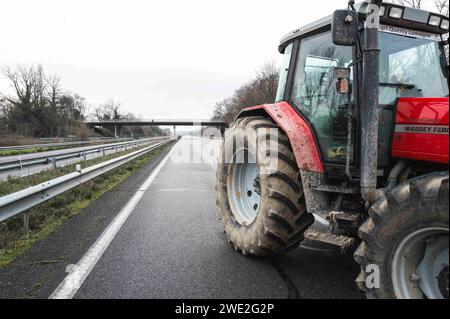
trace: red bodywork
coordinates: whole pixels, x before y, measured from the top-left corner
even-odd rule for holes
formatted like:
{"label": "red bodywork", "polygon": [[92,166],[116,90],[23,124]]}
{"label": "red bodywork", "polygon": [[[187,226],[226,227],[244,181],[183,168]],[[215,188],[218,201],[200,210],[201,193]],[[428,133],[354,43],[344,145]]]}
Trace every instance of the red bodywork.
{"label": "red bodywork", "polygon": [[245,108],[239,116],[245,115],[243,114],[259,110],[264,110],[279,126],[287,135],[291,143],[299,168],[310,171],[322,173],[324,172],[324,166],[321,159],[319,151],[314,139],[312,131],[306,121],[286,102],[282,102],[273,104]]}
{"label": "red bodywork", "polygon": [[395,125],[396,125],[392,143],[392,157],[448,164],[449,162],[449,98],[403,98],[398,101]]}
{"label": "red bodywork", "polygon": [[[392,143],[392,157],[448,164],[449,160],[449,98],[401,98],[398,103],[395,124],[396,126]],[[299,168],[310,171],[324,173],[324,167],[312,130],[306,121],[286,102],[245,108],[238,117],[261,110],[268,114],[280,127],[287,135],[291,143]]]}

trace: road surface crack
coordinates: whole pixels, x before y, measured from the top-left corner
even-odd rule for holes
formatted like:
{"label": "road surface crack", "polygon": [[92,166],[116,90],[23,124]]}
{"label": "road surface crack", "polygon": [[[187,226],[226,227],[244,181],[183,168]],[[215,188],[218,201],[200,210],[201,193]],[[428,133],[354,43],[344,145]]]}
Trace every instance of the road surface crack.
{"label": "road surface crack", "polygon": [[277,261],[274,259],[270,259],[270,261],[272,265],[277,271],[285,284],[288,290],[288,295],[287,299],[303,299],[300,295],[298,290],[295,284],[292,280]]}

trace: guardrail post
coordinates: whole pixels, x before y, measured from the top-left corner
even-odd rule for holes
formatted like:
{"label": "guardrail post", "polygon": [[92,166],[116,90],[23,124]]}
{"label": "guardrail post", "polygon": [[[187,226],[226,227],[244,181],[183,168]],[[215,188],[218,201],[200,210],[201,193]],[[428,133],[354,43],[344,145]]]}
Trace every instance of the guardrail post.
{"label": "guardrail post", "polygon": [[105,148],[102,149],[103,153],[103,156],[107,155],[106,154]]}
{"label": "guardrail post", "polygon": [[57,168],[57,164],[56,157],[53,157],[52,160],[53,168],[56,169]]}
{"label": "guardrail post", "polygon": [[19,169],[22,170],[23,166],[21,158],[21,156],[18,156],[19,165]]}
{"label": "guardrail post", "polygon": [[29,211],[25,211],[23,214],[23,229],[28,232],[30,231],[29,224]]}
{"label": "guardrail post", "polygon": [[83,152],[83,161],[86,161],[86,152]]}

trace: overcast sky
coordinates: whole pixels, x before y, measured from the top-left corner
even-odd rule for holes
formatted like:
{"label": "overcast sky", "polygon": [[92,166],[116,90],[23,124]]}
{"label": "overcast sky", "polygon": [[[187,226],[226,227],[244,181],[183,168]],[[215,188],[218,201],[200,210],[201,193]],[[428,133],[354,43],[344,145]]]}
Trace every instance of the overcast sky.
{"label": "overcast sky", "polygon": [[[347,0],[285,0],[271,1],[229,0],[225,1],[203,0],[119,1],[1,0],[0,40],[0,66],[20,64],[42,64],[48,73],[56,73],[62,77],[64,87],[85,97],[91,103],[100,103],[112,98],[122,102],[123,108],[144,118],[191,118],[202,119],[211,117],[214,103],[227,97],[244,82],[253,76],[255,71],[266,61],[273,61],[279,64],[280,57],[276,49],[280,38],[291,30],[332,13],[337,6],[346,7]],[[2,78],[0,82],[0,90],[5,90],[8,85]]]}

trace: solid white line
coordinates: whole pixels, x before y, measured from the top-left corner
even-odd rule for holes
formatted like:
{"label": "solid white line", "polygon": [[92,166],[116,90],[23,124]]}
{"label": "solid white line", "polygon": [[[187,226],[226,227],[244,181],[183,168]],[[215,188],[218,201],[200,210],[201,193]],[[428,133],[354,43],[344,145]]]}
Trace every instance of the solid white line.
{"label": "solid white line", "polygon": [[[129,216],[135,208],[145,193],[145,191],[138,191],[133,196],[90,248],[77,264],[73,266],[70,272],[61,283],[49,297],[49,299],[72,299],[80,287],[118,232]],[[139,190],[148,190],[148,189],[173,152],[177,145],[176,145],[159,164],[152,173],[142,185]]]}

